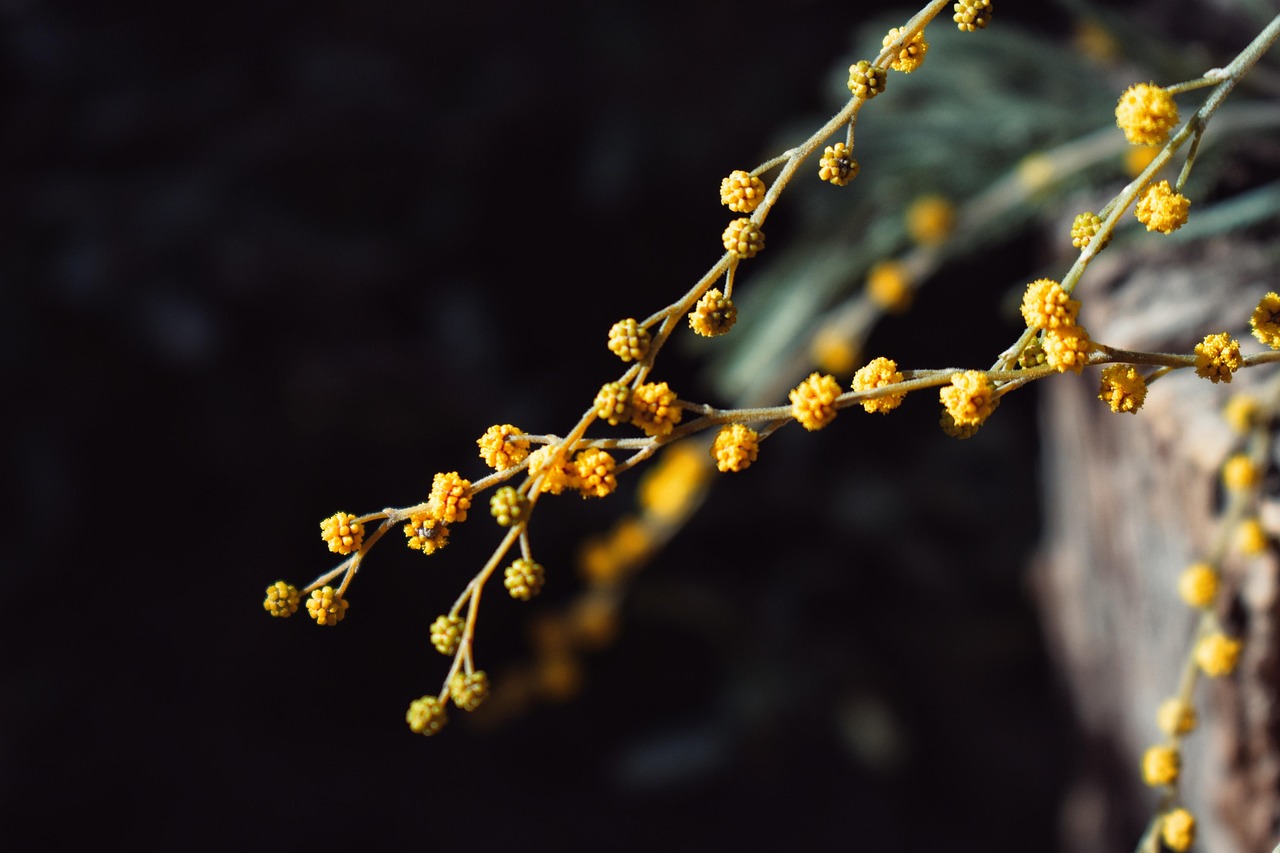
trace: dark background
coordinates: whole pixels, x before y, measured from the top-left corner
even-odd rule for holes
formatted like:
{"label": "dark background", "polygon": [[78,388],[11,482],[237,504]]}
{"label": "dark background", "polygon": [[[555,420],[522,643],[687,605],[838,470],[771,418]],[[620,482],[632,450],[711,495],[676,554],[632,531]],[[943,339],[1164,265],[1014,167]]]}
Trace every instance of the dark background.
{"label": "dark background", "polygon": [[[5,253],[0,338],[6,371],[4,490],[10,495],[0,698],[0,819],[10,835],[34,828],[47,849],[77,837],[147,849],[369,849],[401,844],[634,849],[799,845],[884,850],[1051,850],[1076,738],[1043,650],[1021,573],[1035,541],[1034,410],[1028,393],[974,440],[959,445],[938,435],[934,408],[810,436],[786,429],[742,480],[717,485],[706,508],[639,579],[616,644],[590,659],[579,696],[482,733],[456,723],[431,740],[409,734],[402,717],[410,698],[435,690],[446,665],[426,642],[429,621],[448,606],[493,545],[488,527],[469,525],[431,562],[389,543],[377,549],[352,588],[349,618],[334,630],[265,616],[261,591],[279,577],[302,585],[331,565],[316,524],[337,509],[358,513],[422,500],[435,470],[481,474],[473,440],[491,423],[514,422],[531,431],[564,431],[617,366],[602,344],[610,322],[664,306],[716,259],[724,214],[713,192],[728,170],[765,159],[781,125],[816,127],[826,115],[821,83],[848,55],[858,9],[831,2],[497,4],[369,3],[9,3],[3,17]],[[541,514],[534,538],[553,579],[545,599],[522,607],[487,596],[477,653],[490,671],[525,654],[526,616],[573,593],[575,545],[629,506],[621,497],[598,503],[564,502]],[[1005,284],[1035,264],[1035,244],[1020,242],[959,280]],[[1016,333],[976,288],[971,306],[978,357]],[[999,17],[1059,37],[1063,16],[1001,7]],[[691,366],[672,350],[667,374],[706,396]],[[982,526],[998,499],[1007,525],[998,537]]]}

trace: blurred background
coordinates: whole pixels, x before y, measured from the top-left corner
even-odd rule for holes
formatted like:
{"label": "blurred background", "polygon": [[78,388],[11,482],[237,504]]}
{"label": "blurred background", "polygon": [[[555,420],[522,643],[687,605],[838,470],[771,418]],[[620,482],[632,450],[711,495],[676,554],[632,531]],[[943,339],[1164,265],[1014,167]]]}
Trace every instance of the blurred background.
{"label": "blurred background", "polygon": [[[748,472],[712,482],[708,502],[631,583],[612,641],[582,659],[567,679],[488,725],[462,718],[430,740],[410,734],[402,718],[410,699],[437,690],[448,663],[429,647],[428,624],[448,607],[499,538],[482,511],[431,559],[385,540],[352,586],[348,619],[334,629],[268,618],[259,605],[266,586],[281,577],[301,586],[333,565],[316,531],[322,517],[422,501],[437,470],[482,475],[474,440],[493,422],[563,433],[620,367],[604,345],[609,324],[668,305],[719,257],[719,179],[794,146],[841,106],[849,63],[874,56],[883,30],[914,12],[827,2],[568,3],[553,9],[525,3],[67,3],[2,0],[4,250],[0,350],[9,368],[3,481],[10,512],[0,697],[0,819],[13,836],[33,828],[49,849],[85,835],[147,849],[386,847],[399,843],[611,849],[851,845],[881,851],[1059,849],[1061,802],[1079,768],[1080,738],[1048,657],[1024,576],[1039,533],[1035,388],[1017,394],[972,441],[942,436],[933,399],[910,400],[890,419],[850,411],[820,434],[783,429]],[[913,198],[932,191],[963,204],[1035,152],[1112,125],[1115,94],[1137,78],[1174,82],[1168,47],[1196,72],[1229,59],[1255,32],[1256,10],[1150,3],[1000,5],[986,33],[941,33],[913,84],[898,76],[858,122],[862,177],[843,190],[802,179],[769,219],[769,250],[739,271],[744,344],[672,342],[657,372],[687,399],[727,404],[730,369],[753,344],[751,290],[758,283],[759,318],[808,257],[826,258],[803,327],[857,288],[868,265],[907,247],[900,217]],[[912,310],[875,326],[867,348],[910,367],[983,366],[1018,336],[1021,286],[1048,270],[1045,229],[1061,227],[1065,195],[1126,181],[1118,155],[1007,210],[988,238],[938,254]],[[580,545],[633,506],[631,477],[612,499],[542,503],[531,537],[550,578],[543,597],[521,606],[492,590],[481,613],[476,662],[499,679],[531,658],[541,616],[575,598]],[[1136,840],[1150,808],[1138,795],[1119,808],[1118,836]],[[965,107],[963,93],[1000,95],[991,118]]]}

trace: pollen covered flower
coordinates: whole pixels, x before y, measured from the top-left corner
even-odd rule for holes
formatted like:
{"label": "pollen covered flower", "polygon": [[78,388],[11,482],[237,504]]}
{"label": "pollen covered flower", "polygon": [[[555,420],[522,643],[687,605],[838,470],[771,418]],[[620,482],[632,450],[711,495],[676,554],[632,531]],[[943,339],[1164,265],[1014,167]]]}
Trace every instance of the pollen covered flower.
{"label": "pollen covered flower", "polygon": [[519,558],[504,570],[504,585],[512,597],[519,600],[527,601],[539,593],[545,583],[545,572],[541,565],[529,559]]}
{"label": "pollen covered flower", "polygon": [[1142,769],[1144,781],[1150,786],[1170,785],[1176,782],[1180,774],[1181,762],[1180,752],[1176,748],[1160,745],[1147,748],[1142,760]]}
{"label": "pollen covered flower", "polygon": [[577,487],[585,497],[604,497],[612,493],[617,488],[617,481],[614,472],[616,465],[614,458],[605,450],[592,447],[577,453],[574,462],[577,474]]}
{"label": "pollen covered flower", "polygon": [[1146,227],[1148,231],[1158,231],[1165,234],[1171,233],[1187,222],[1189,212],[1190,202],[1188,198],[1173,191],[1167,179],[1148,186],[1135,207],[1135,215]]}
{"label": "pollen covered flower", "polygon": [[529,500],[512,486],[504,486],[497,489],[490,499],[490,512],[500,527],[509,527],[526,519],[529,509]]}
{"label": "pollen covered flower", "polygon": [[449,692],[454,704],[466,712],[474,711],[489,696],[489,682],[486,674],[482,669],[470,673],[456,672],[449,682]]}
{"label": "pollen covered flower", "polygon": [[1161,822],[1161,838],[1165,846],[1176,853],[1184,853],[1189,850],[1194,843],[1196,830],[1196,821],[1192,813],[1184,808],[1176,808],[1165,814]]}
{"label": "pollen covered flower", "polygon": [[328,545],[330,551],[343,555],[347,555],[359,550],[364,534],[363,524],[356,520],[355,516],[346,513],[338,512],[320,523],[323,539]]}
{"label": "pollen covered flower", "polygon": [[941,402],[957,427],[978,426],[991,414],[995,407],[996,400],[994,387],[985,373],[971,370],[952,374],[951,384],[942,387],[940,391]]}
{"label": "pollen covered flower", "polygon": [[[1074,218],[1070,234],[1073,247],[1080,249],[1084,249],[1098,232],[1101,228],[1103,220],[1095,213],[1087,211],[1079,214]],[[1099,248],[1104,248],[1110,239],[1109,235]]]}
{"label": "pollen covered flower", "polygon": [[436,734],[444,727],[448,719],[445,705],[436,696],[428,695],[412,701],[406,714],[406,720],[412,732],[428,736]]}
{"label": "pollen covered flower", "polygon": [[1081,374],[1093,345],[1087,332],[1081,325],[1071,325],[1045,329],[1041,343],[1045,353],[1046,362],[1060,373],[1064,373],[1069,370],[1077,374]]}
{"label": "pollen covered flower", "polygon": [[1280,295],[1275,292],[1268,292],[1259,302],[1251,316],[1250,323],[1254,337],[1272,349],[1280,349]]}
{"label": "pollen covered flower", "polygon": [[608,338],[608,348],[624,362],[637,361],[642,360],[647,353],[651,339],[648,331],[639,325],[638,321],[633,318],[627,318],[616,323],[610,328]]}
{"label": "pollen covered flower", "polygon": [[970,32],[985,28],[991,21],[993,10],[991,0],[960,0],[953,5],[953,20],[961,32]]}
{"label": "pollen covered flower", "polygon": [[1126,90],[1119,99],[1115,112],[1117,125],[1122,129],[1128,141],[1136,145],[1161,145],[1166,142],[1170,131],[1178,122],[1178,111],[1172,96],[1165,90],[1152,84],[1138,83]]}
{"label": "pollen covered flower", "polygon": [[696,304],[694,309],[688,316],[690,326],[696,334],[707,337],[719,336],[728,332],[736,322],[737,310],[732,300],[726,297],[720,289],[714,288],[705,293]]}
{"label": "pollen covered flower", "polygon": [[[924,39],[923,29],[911,36],[901,47],[897,55],[890,65],[891,69],[905,73],[911,73],[921,65],[930,46]],[[902,33],[902,29],[894,27],[890,29],[882,41],[882,46],[887,47],[898,39]]]}
{"label": "pollen covered flower", "polygon": [[717,434],[710,451],[716,462],[717,469],[722,472],[739,472],[744,470],[757,460],[760,437],[756,431],[742,424],[730,424],[721,428]]}
{"label": "pollen covered flower", "polygon": [[1197,562],[1183,570],[1178,581],[1178,593],[1185,603],[1194,608],[1206,608],[1212,605],[1216,597],[1219,584],[1218,572],[1210,563]]}
{"label": "pollen covered flower", "polygon": [[[856,392],[862,392],[902,382],[904,376],[898,371],[896,361],[883,357],[877,357],[857,371],[853,377],[852,390]],[[905,393],[897,393],[862,401],[863,409],[869,413],[877,412],[886,414],[899,406],[905,397]]]}
{"label": "pollen covered flower", "polygon": [[463,620],[459,615],[447,614],[438,616],[430,626],[430,640],[433,647],[443,655],[452,656],[457,652],[460,642],[464,626]]}
{"label": "pollen covered flower", "polygon": [[762,230],[748,218],[740,218],[731,222],[726,228],[722,236],[723,247],[732,257],[740,259],[751,258],[760,252],[765,247],[765,236]]}
{"label": "pollen covered flower", "polygon": [[1195,365],[1197,375],[1209,379],[1214,383],[1225,382],[1230,383],[1234,374],[1243,364],[1238,342],[1225,333],[1209,334],[1194,349],[1196,358]]}
{"label": "pollen covered flower", "polygon": [[1074,326],[1080,306],[1080,302],[1071,298],[1056,281],[1048,279],[1038,279],[1027,286],[1020,309],[1028,328],[1040,330]]}
{"label": "pollen covered flower", "polygon": [[1266,532],[1258,518],[1251,517],[1242,521],[1236,531],[1236,547],[1241,554],[1247,556],[1256,556],[1262,554],[1266,549],[1268,540]]}
{"label": "pollen covered flower", "polygon": [[1244,491],[1255,487],[1260,483],[1262,473],[1246,453],[1237,453],[1228,458],[1223,464],[1222,477],[1224,486],[1230,491]]}
{"label": "pollen covered flower", "polygon": [[298,609],[300,598],[299,592],[296,587],[283,581],[278,581],[267,588],[264,604],[264,609],[274,617],[287,618],[295,613]]}
{"label": "pollen covered flower", "polygon": [[951,235],[955,225],[955,206],[941,195],[924,195],[912,202],[905,214],[905,223],[908,236],[916,243],[923,246],[934,246],[943,242]]}
{"label": "pollen covered flower", "polygon": [[1195,661],[1206,675],[1213,677],[1225,676],[1234,671],[1238,662],[1243,643],[1221,633],[1212,633],[1202,638],[1197,642],[1194,652]]}
{"label": "pollen covered flower", "polygon": [[815,372],[790,392],[792,416],[807,430],[814,431],[821,429],[830,423],[837,415],[836,400],[841,392],[840,383],[832,376]]}
{"label": "pollen covered flower", "polygon": [[856,98],[868,100],[885,91],[887,79],[887,75],[884,69],[874,66],[868,60],[861,60],[850,66],[849,73],[848,87]]}
{"label": "pollen covered flower", "polygon": [[1171,736],[1187,734],[1194,730],[1198,722],[1195,710],[1191,705],[1177,697],[1172,697],[1162,702],[1157,711],[1157,724],[1161,731]]}
{"label": "pollen covered flower", "polygon": [[766,187],[761,179],[742,170],[735,170],[727,177],[723,179],[720,188],[720,199],[722,204],[728,207],[730,211],[737,213],[750,213],[756,209],[764,198],[766,193]]}
{"label": "pollen covered flower", "polygon": [[319,589],[313,590],[306,604],[309,615],[320,625],[335,625],[343,619],[349,604],[345,599],[338,597],[336,591],[330,586],[325,586]]}
{"label": "pollen covered flower", "polygon": [[683,412],[677,403],[677,395],[665,382],[660,383],[647,383],[637,386],[632,392],[632,406],[631,423],[645,432],[647,436],[658,437],[669,435],[676,424],[680,422]]}
{"label": "pollen covered flower", "polygon": [[471,483],[456,472],[435,473],[431,491],[428,499],[429,511],[437,518],[447,524],[465,522],[471,503]]}
{"label": "pollen covered flower", "polygon": [[624,382],[611,382],[603,385],[595,397],[594,404],[596,414],[600,418],[615,426],[630,419],[630,387]]}
{"label": "pollen covered flower", "polygon": [[561,494],[565,489],[577,489],[577,469],[568,458],[563,458],[555,465],[550,464],[558,448],[558,445],[546,445],[531,453],[528,470],[531,477],[543,476],[540,491],[544,493],[548,492],[555,495]]}
{"label": "pollen covered flower", "polygon": [[490,426],[477,441],[480,456],[490,468],[500,471],[513,467],[521,463],[529,455],[529,443],[521,430],[510,424]]}
{"label": "pollen covered flower", "polygon": [[901,313],[909,308],[912,300],[914,283],[906,265],[897,261],[887,260],[876,263],[869,269],[866,284],[866,294],[871,301],[885,311],[892,313]]}
{"label": "pollen covered flower", "polygon": [[449,526],[429,511],[420,511],[411,515],[403,530],[408,540],[407,544],[409,548],[422,551],[425,555],[429,555],[446,546],[449,540]]}
{"label": "pollen covered flower", "polygon": [[832,146],[826,146],[819,162],[819,179],[837,186],[844,186],[857,177],[860,171],[859,163],[852,157],[852,151],[841,141]]}
{"label": "pollen covered flower", "polygon": [[1104,368],[1102,372],[1099,399],[1108,404],[1113,412],[1118,413],[1126,412],[1135,414],[1143,405],[1147,391],[1147,384],[1142,374],[1133,366],[1117,364]]}

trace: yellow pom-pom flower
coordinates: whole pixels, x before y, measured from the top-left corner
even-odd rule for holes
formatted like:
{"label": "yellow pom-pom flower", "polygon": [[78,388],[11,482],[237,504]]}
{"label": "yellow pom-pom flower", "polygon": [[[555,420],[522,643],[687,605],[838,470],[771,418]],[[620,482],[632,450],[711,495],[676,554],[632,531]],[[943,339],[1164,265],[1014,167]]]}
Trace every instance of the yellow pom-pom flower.
{"label": "yellow pom-pom flower", "polygon": [[730,424],[721,428],[714,439],[710,452],[716,463],[717,469],[722,472],[739,472],[744,470],[757,460],[760,437],[756,431],[742,424]]}
{"label": "yellow pom-pom flower", "polygon": [[622,382],[612,382],[604,384],[595,397],[594,404],[596,414],[600,418],[615,426],[630,419],[630,389],[628,385]]}
{"label": "yellow pom-pom flower", "polygon": [[1043,333],[1041,344],[1044,350],[1046,362],[1060,373],[1064,373],[1069,370],[1077,374],[1082,372],[1093,346],[1086,330],[1080,325],[1072,325],[1046,329]]}
{"label": "yellow pom-pom flower", "polygon": [[1135,215],[1146,227],[1148,231],[1157,231],[1167,234],[1176,230],[1188,221],[1190,202],[1188,198],[1173,191],[1167,179],[1147,187],[1135,207]]}
{"label": "yellow pom-pom flower", "polygon": [[876,263],[869,269],[866,284],[866,293],[871,302],[889,313],[901,313],[909,308],[912,300],[914,282],[905,264],[897,261],[888,260]]}
{"label": "yellow pom-pom flower", "polygon": [[[654,517],[665,523],[680,519],[693,508],[702,487],[711,473],[702,452],[683,442],[667,449],[656,464],[645,473],[637,486],[637,501],[646,516]],[[652,544],[652,537],[637,528],[627,529],[629,541],[638,548],[642,544],[646,553]]]}
{"label": "yellow pom-pom flower", "polygon": [[528,470],[531,477],[542,476],[540,492],[560,495],[565,489],[577,489],[577,469],[568,458],[563,458],[555,465],[550,464],[558,448],[556,445],[546,445],[531,453]]}
{"label": "yellow pom-pom flower", "polygon": [[529,503],[528,498],[521,494],[513,486],[504,486],[497,489],[490,499],[490,513],[500,527],[509,527],[526,520],[529,510]]}
{"label": "yellow pom-pom flower", "polygon": [[976,30],[985,28],[991,21],[993,10],[991,0],[960,0],[953,5],[953,20],[957,25],[958,29],[963,32],[972,32]]}
{"label": "yellow pom-pom flower", "polygon": [[709,290],[699,299],[694,309],[688,316],[689,323],[694,332],[701,336],[710,337],[722,335],[728,332],[736,322],[737,310],[732,300],[726,297],[719,288]]}
{"label": "yellow pom-pom flower", "polygon": [[1185,603],[1194,608],[1206,608],[1212,605],[1216,597],[1219,584],[1219,576],[1217,570],[1209,563],[1197,562],[1183,570],[1178,581],[1178,593]]}
{"label": "yellow pom-pom flower", "polygon": [[764,249],[765,243],[765,236],[762,230],[748,218],[740,218],[731,222],[726,228],[722,235],[723,248],[733,257],[739,259],[745,259],[753,257]]}
{"label": "yellow pom-pom flower", "polygon": [[836,324],[828,323],[819,329],[810,343],[810,356],[816,366],[823,371],[839,375],[846,375],[853,371],[858,363],[860,351],[852,333],[841,328]]}
{"label": "yellow pom-pom flower", "polygon": [[849,75],[848,86],[854,97],[864,100],[868,100],[885,91],[887,80],[887,75],[884,69],[874,66],[868,60],[861,60],[849,67]]}
{"label": "yellow pom-pom flower", "polygon": [[832,146],[826,146],[819,162],[819,179],[837,186],[844,186],[857,177],[860,171],[859,163],[852,157],[852,151],[841,141]]}
{"label": "yellow pom-pom flower", "polygon": [[1275,292],[1268,292],[1259,302],[1251,316],[1250,323],[1254,337],[1272,349],[1280,349],[1280,295]]}
{"label": "yellow pom-pom flower", "polygon": [[836,400],[841,392],[840,383],[832,376],[815,372],[789,393],[792,415],[806,430],[815,431],[827,426],[837,415]]}
{"label": "yellow pom-pom flower", "polygon": [[445,705],[436,696],[428,695],[412,701],[406,714],[406,720],[412,732],[428,736],[438,733],[445,725],[448,719]]}
{"label": "yellow pom-pom flower", "polygon": [[633,318],[627,318],[616,323],[610,328],[608,338],[608,348],[624,362],[638,361],[642,360],[648,351],[651,339],[650,333]]}
{"label": "yellow pom-pom flower", "polygon": [[1115,110],[1116,122],[1129,142],[1136,145],[1160,145],[1166,143],[1170,131],[1178,123],[1178,111],[1172,96],[1165,89],[1146,83],[1139,83],[1130,87],[1121,95]]}
{"label": "yellow pom-pom flower", "polygon": [[1195,662],[1207,676],[1218,677],[1227,675],[1234,671],[1238,663],[1243,643],[1221,633],[1212,633],[1202,638],[1197,642],[1194,652]]}
{"label": "yellow pom-pom flower", "polygon": [[[1101,229],[1103,221],[1096,213],[1086,211],[1079,214],[1074,218],[1070,234],[1073,247],[1083,250]],[[1110,234],[1108,237],[1099,248],[1103,248],[1109,242]]]}
{"label": "yellow pom-pom flower", "polygon": [[1027,286],[1021,306],[1021,313],[1028,327],[1036,330],[1055,329],[1076,325],[1080,302],[1071,298],[1056,281],[1048,279],[1038,279]]}
{"label": "yellow pom-pom flower", "polygon": [[346,513],[338,512],[320,523],[323,539],[328,545],[330,551],[343,555],[347,555],[359,550],[364,534],[364,528],[362,523],[356,520],[355,516]]}
{"label": "yellow pom-pom flower", "polygon": [[[891,69],[904,73],[910,73],[920,67],[930,46],[924,39],[923,29],[913,34],[901,47],[890,65]],[[882,41],[882,46],[887,47],[899,39],[902,33],[902,28],[890,28]]]}
{"label": "yellow pom-pom flower", "polygon": [[430,642],[437,651],[446,656],[452,656],[457,652],[461,639],[464,627],[463,619],[459,615],[445,614],[437,617],[430,626]]}
{"label": "yellow pom-pom flower", "polygon": [[450,680],[449,685],[450,696],[456,706],[465,711],[474,711],[489,696],[489,683],[487,675],[482,669],[470,673],[456,672]]}
{"label": "yellow pom-pom flower", "polygon": [[540,592],[545,582],[545,572],[541,564],[525,558],[518,558],[504,570],[504,585],[511,597],[519,600],[528,601]]}
{"label": "yellow pom-pom flower", "polygon": [[633,389],[631,397],[631,423],[652,437],[660,437],[669,435],[682,418],[683,411],[678,404],[678,397],[666,382],[642,384]]}
{"label": "yellow pom-pom flower", "polygon": [[1242,366],[1243,362],[1238,342],[1225,333],[1209,334],[1194,348],[1196,373],[1201,377],[1209,379],[1216,384],[1220,382],[1231,382],[1234,372]]}
{"label": "yellow pom-pom flower", "polygon": [[283,581],[278,581],[267,588],[264,603],[264,608],[272,617],[288,618],[297,611],[300,599],[299,591],[296,587]]}
{"label": "yellow pom-pom flower", "polygon": [[[898,371],[896,361],[882,357],[877,357],[857,371],[853,377],[852,390],[856,392],[864,392],[895,384],[903,381],[903,375]],[[877,412],[885,414],[897,408],[905,398],[905,393],[896,393],[862,401],[863,410],[869,413]]]}
{"label": "yellow pom-pom flower", "polygon": [[1157,724],[1161,731],[1170,736],[1178,736],[1185,735],[1194,730],[1198,722],[1195,710],[1191,705],[1177,697],[1169,697],[1158,707],[1156,718]]}
{"label": "yellow pom-pom flower", "polygon": [[742,170],[736,170],[722,180],[720,188],[720,199],[722,204],[728,207],[730,211],[737,213],[750,213],[756,209],[765,197],[766,187],[761,179]]}
{"label": "yellow pom-pom flower", "polygon": [[310,617],[316,621],[318,625],[335,625],[342,620],[349,605],[345,599],[338,597],[336,592],[330,585],[312,591],[306,605]]}
{"label": "yellow pom-pom flower", "polygon": [[426,555],[432,554],[449,544],[449,526],[429,511],[422,511],[411,514],[408,523],[402,528],[408,540],[407,544],[409,548],[422,551]]}
{"label": "yellow pom-pom flower", "polygon": [[1099,399],[1108,404],[1113,412],[1118,413],[1127,412],[1136,414],[1143,404],[1147,393],[1147,384],[1142,374],[1133,366],[1117,364],[1104,368],[1101,374],[1101,381]]}
{"label": "yellow pom-pom flower", "polygon": [[1259,519],[1255,517],[1251,517],[1242,521],[1236,531],[1236,547],[1243,556],[1258,556],[1266,551],[1268,540],[1267,534]]}
{"label": "yellow pom-pom flower", "polygon": [[1222,473],[1223,483],[1226,488],[1233,491],[1242,491],[1251,489],[1257,486],[1261,481],[1262,473],[1247,454],[1237,453],[1228,458],[1223,465]]}
{"label": "yellow pom-pom flower", "polygon": [[1196,830],[1196,821],[1193,815],[1184,808],[1176,808],[1164,815],[1161,824],[1161,838],[1165,846],[1176,853],[1184,853],[1190,849],[1194,843]]}
{"label": "yellow pom-pom flower", "polygon": [[908,236],[916,243],[922,246],[935,246],[944,242],[951,234],[954,229],[956,216],[954,205],[941,195],[927,195],[918,198],[909,206],[905,214],[905,223]]}
{"label": "yellow pom-pom flower", "polygon": [[1181,757],[1178,749],[1168,746],[1158,745],[1147,748],[1142,760],[1142,774],[1147,785],[1152,786],[1170,785],[1176,782],[1179,776],[1181,767]]}
{"label": "yellow pom-pom flower", "polygon": [[434,474],[432,489],[428,499],[429,511],[438,519],[448,524],[465,522],[471,503],[471,483],[456,472]]}
{"label": "yellow pom-pom flower", "polygon": [[1223,410],[1223,417],[1231,428],[1237,433],[1244,434],[1252,430],[1258,420],[1261,410],[1258,400],[1252,396],[1245,394],[1236,394],[1229,399]]}
{"label": "yellow pom-pom flower", "polygon": [[952,374],[950,384],[940,389],[940,400],[956,426],[978,426],[986,420],[994,409],[996,400],[994,387],[985,373],[971,370]]}
{"label": "yellow pom-pom flower", "polygon": [[477,441],[480,456],[490,468],[500,471],[513,467],[521,463],[529,455],[529,443],[521,430],[510,424],[490,426]]}
{"label": "yellow pom-pom flower", "polygon": [[602,498],[612,493],[617,488],[617,480],[614,471],[616,463],[611,454],[601,448],[587,448],[576,455],[574,462],[577,474],[577,487],[585,497]]}

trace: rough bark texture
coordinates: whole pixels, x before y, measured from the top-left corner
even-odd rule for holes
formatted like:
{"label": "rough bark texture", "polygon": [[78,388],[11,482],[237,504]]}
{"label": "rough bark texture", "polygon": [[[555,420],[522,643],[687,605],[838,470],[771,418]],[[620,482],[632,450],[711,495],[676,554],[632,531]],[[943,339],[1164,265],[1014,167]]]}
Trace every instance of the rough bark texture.
{"label": "rough bark texture", "polygon": [[[1046,526],[1044,549],[1033,576],[1051,648],[1057,656],[1089,747],[1081,757],[1080,777],[1063,813],[1064,850],[1092,852],[1133,848],[1133,827],[1151,815],[1158,796],[1141,785],[1138,762],[1144,749],[1162,739],[1153,719],[1160,701],[1175,692],[1196,619],[1176,595],[1178,572],[1205,553],[1216,531],[1215,513],[1221,500],[1217,466],[1241,441],[1219,415],[1229,395],[1274,384],[1274,367],[1239,373],[1232,384],[1214,385],[1184,370],[1153,384],[1144,408],[1135,416],[1112,414],[1097,398],[1097,372],[1044,383]],[[1275,700],[1280,683],[1277,637],[1277,561],[1274,553],[1251,559],[1232,556],[1224,568],[1226,589],[1220,604],[1226,625],[1246,640],[1241,665],[1232,677],[1202,681],[1195,695],[1201,726],[1184,741],[1183,801],[1200,819],[1198,848],[1216,853],[1270,851],[1280,838],[1280,717]],[[1248,353],[1261,348],[1248,333],[1247,320],[1260,295],[1277,287],[1273,258],[1258,244],[1239,241],[1182,242],[1152,238],[1137,241],[1141,249],[1103,252],[1076,291],[1083,301],[1082,321],[1096,340],[1125,348],[1187,352],[1207,333],[1231,330]],[[1273,534],[1279,516],[1264,493],[1261,518]],[[1274,491],[1275,471],[1266,478]]]}

